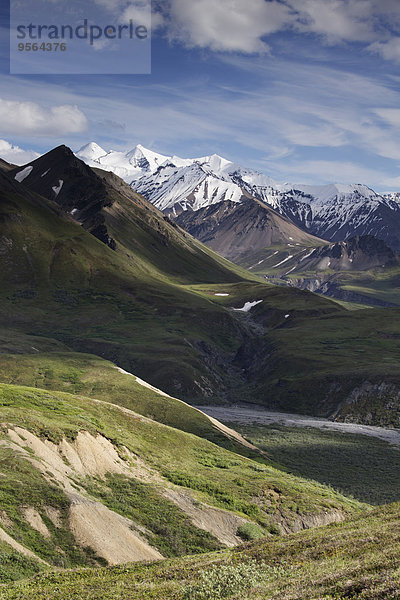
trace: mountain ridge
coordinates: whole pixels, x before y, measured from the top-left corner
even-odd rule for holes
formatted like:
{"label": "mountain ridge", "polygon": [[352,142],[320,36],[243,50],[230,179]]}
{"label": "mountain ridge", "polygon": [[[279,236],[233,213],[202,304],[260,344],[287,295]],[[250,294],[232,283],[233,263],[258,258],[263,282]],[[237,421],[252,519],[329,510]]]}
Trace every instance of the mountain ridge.
{"label": "mountain ridge", "polygon": [[[13,332],[15,339],[31,340],[33,334],[39,340],[31,344],[35,349],[45,343],[42,337],[79,352],[86,352],[106,358],[170,394],[190,402],[232,402],[245,399],[274,408],[328,416],[368,381],[374,387],[385,383],[387,389],[397,389],[399,382],[396,370],[391,367],[397,360],[397,338],[398,322],[396,310],[385,312],[384,322],[380,310],[350,312],[332,301],[299,289],[271,285],[230,263],[193,238],[115,175],[104,171],[90,172],[106,195],[99,207],[109,236],[117,242],[114,250],[84,229],[78,220],[53,199],[46,199],[30,189],[53,164],[52,153],[38,163],[30,163],[11,175],[1,173],[13,190],[2,192],[1,259],[0,328]],[[73,185],[81,180],[79,171],[73,171],[57,197],[68,209],[80,199],[69,190],[82,189],[82,203],[88,189]],[[44,191],[54,197],[60,174],[51,172]],[[373,362],[377,349],[388,356],[382,363]],[[357,372],[349,368],[357,351]],[[7,334],[3,344],[11,345]],[[81,166],[84,172],[91,167]]]}
{"label": "mountain ridge", "polygon": [[[379,194],[364,184],[342,184],[314,185],[280,183],[257,171],[242,167],[217,155],[192,159],[182,159],[158,154],[157,168],[147,167],[125,175],[127,181],[158,208],[174,218],[186,210],[198,210],[222,201],[240,202],[244,193],[262,201],[311,235],[331,241],[338,241],[359,235],[373,235],[387,242],[396,250],[400,250],[400,205],[397,194]],[[103,168],[116,169],[111,158],[108,165],[103,161]]]}

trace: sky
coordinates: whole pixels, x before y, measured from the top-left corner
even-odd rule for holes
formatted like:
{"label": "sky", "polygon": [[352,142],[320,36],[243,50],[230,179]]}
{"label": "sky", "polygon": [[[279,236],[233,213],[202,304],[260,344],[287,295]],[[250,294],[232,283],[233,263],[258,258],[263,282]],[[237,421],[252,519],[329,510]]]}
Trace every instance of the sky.
{"label": "sky", "polygon": [[[217,153],[241,165],[256,169],[279,181],[316,184],[335,182],[366,184],[379,192],[400,191],[400,0],[153,0],[152,7],[151,74],[118,74],[118,51],[110,74],[10,75],[8,10],[3,6],[0,10],[0,156],[19,165],[60,144],[65,144],[76,150],[93,140],[107,150],[129,150],[139,144],[163,154],[193,157]],[[81,0],[92,10],[107,11],[114,20],[122,13],[136,15],[149,0]],[[49,6],[65,0],[35,0]],[[106,50],[99,45],[96,57]]]}

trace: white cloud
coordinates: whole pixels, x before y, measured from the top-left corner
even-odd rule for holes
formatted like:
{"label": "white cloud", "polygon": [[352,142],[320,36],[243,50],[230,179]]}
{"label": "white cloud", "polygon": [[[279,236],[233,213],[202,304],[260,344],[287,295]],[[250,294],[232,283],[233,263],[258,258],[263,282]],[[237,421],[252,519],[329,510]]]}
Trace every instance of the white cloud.
{"label": "white cloud", "polygon": [[150,2],[145,1],[136,3],[137,2],[130,3],[124,10],[120,18],[122,22],[129,22],[131,19],[136,25],[145,26],[150,31],[151,27],[154,30],[163,24],[163,18],[160,12],[151,12]]}
{"label": "white cloud", "polygon": [[[396,0],[267,0],[170,0],[163,2],[154,2],[153,22],[157,27],[164,23],[167,36],[173,43],[177,41],[189,47],[207,48],[220,52],[263,53],[269,51],[268,38],[271,34],[290,30],[305,34],[316,34],[325,44],[331,44],[359,42],[368,50],[379,53],[384,59],[400,61],[400,45],[393,32],[400,16],[400,2]],[[120,0],[95,0],[101,4],[116,3]]]}
{"label": "white cloud", "polygon": [[110,11],[119,22],[125,23],[131,20],[138,26],[144,26],[148,28],[148,30],[158,28],[163,22],[162,13],[154,11],[152,15],[151,4],[151,0],[131,0],[127,2],[126,0],[93,0],[96,4]]}
{"label": "white cloud", "polygon": [[375,42],[367,48],[373,53],[378,54],[384,58],[384,59],[396,62],[400,62],[400,37],[396,37],[384,42]]}
{"label": "white cloud", "polygon": [[374,112],[382,119],[388,124],[393,127],[400,127],[400,109],[396,108],[377,108]]}
{"label": "white cloud", "polygon": [[262,0],[210,0],[171,0],[167,24],[168,30],[168,35],[171,40],[177,40],[190,47],[210,48],[215,51],[237,51],[245,53],[265,52],[269,49],[262,37],[285,28],[290,18],[290,9],[281,3]]}
{"label": "white cloud", "polygon": [[367,0],[324,0],[320,1],[310,0],[292,0],[291,4],[298,12],[298,17],[295,26],[299,31],[315,33],[324,37],[328,43],[334,43],[342,40],[351,41],[370,41],[374,38],[373,21],[371,18],[373,15],[373,8],[372,3]]}
{"label": "white cloud", "polygon": [[3,133],[15,135],[56,136],[82,132],[87,128],[87,119],[83,112],[75,105],[65,105],[48,107],[44,107],[34,102],[28,102],[0,99],[0,127]]}
{"label": "white cloud", "polygon": [[32,150],[24,150],[17,146],[10,144],[7,140],[0,139],[0,157],[6,161],[12,164],[21,165],[25,164],[39,157],[41,155],[36,152]]}

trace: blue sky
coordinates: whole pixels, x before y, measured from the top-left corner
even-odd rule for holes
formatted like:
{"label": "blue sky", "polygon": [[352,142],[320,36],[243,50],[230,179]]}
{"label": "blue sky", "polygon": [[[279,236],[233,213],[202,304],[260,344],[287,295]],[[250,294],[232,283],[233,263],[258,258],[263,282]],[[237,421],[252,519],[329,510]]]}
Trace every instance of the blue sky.
{"label": "blue sky", "polygon": [[[164,0],[153,3],[152,73],[148,75],[78,75],[18,76],[9,74],[7,28],[3,26],[0,86],[0,155],[21,164],[31,159],[30,151],[43,152],[63,142],[75,150],[89,141],[95,141],[106,149],[130,149],[139,143],[159,152],[191,157],[217,153],[240,164],[257,169],[278,180],[306,183],[350,182],[364,183],[379,191],[400,190],[400,2],[393,0]],[[117,15],[138,2],[122,0],[85,0]],[[5,26],[7,15],[3,13],[2,21]]]}

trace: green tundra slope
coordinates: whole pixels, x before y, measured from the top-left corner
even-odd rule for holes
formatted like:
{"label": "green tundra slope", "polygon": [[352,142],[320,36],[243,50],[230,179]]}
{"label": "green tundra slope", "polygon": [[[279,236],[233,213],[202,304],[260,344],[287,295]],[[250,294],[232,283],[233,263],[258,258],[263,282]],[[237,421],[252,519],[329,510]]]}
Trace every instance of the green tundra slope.
{"label": "green tundra slope", "polygon": [[[0,349],[3,353],[74,352],[90,353],[108,360],[172,395],[190,403],[248,401],[286,409],[324,415],[349,413],[355,405],[359,419],[367,418],[359,404],[375,394],[384,405],[393,404],[395,416],[399,405],[400,375],[398,368],[400,325],[398,309],[350,312],[331,301],[305,291],[266,284],[220,257],[185,233],[116,177],[100,171],[95,173],[74,157],[68,149],[61,147],[34,161],[32,173],[20,184],[12,178],[14,171],[0,174]],[[58,196],[53,192],[54,180],[44,183],[47,169],[65,183]],[[236,309],[257,301],[248,313]]]}
{"label": "green tundra slope", "polygon": [[346,522],[306,531],[283,538],[252,543],[243,548],[151,564],[132,565],[46,574],[21,582],[17,582],[2,590],[4,600],[63,600],[88,598],[95,600],[163,600],[167,598],[178,600],[213,600],[220,598],[251,600],[399,600],[400,542],[398,527],[400,512],[399,503],[373,510],[366,516],[357,517]]}
{"label": "green tundra slope", "polygon": [[36,352],[32,354],[0,354],[0,382],[13,385],[26,386],[56,391],[63,391],[109,402],[127,408],[153,420],[209,440],[223,447],[258,460],[262,459],[261,454],[215,425],[208,416],[180,400],[174,398],[152,387],[135,376],[118,368],[112,363],[97,356],[71,352],[53,352],[44,353]]}
{"label": "green tundra slope", "polygon": [[[0,433],[0,540],[2,546],[0,580],[5,582],[51,566],[71,567],[158,559],[202,552],[236,544],[248,535],[266,536],[341,519],[368,506],[346,498],[328,487],[287,474],[269,465],[265,458],[261,463],[221,448],[202,438],[156,422],[126,408],[107,402],[75,394],[0,383],[1,428]],[[134,394],[139,395],[143,390],[134,388]]]}

